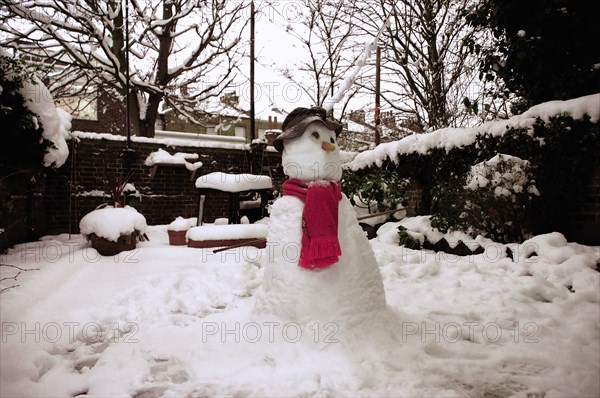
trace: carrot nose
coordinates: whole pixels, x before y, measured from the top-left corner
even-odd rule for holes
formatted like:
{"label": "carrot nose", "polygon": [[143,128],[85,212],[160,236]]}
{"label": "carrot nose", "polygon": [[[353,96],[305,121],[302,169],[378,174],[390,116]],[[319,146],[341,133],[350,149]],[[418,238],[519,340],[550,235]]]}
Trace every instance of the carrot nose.
{"label": "carrot nose", "polygon": [[322,149],[328,152],[332,152],[335,151],[336,148],[335,144],[333,144],[329,142],[324,141],[323,143],[322,141]]}

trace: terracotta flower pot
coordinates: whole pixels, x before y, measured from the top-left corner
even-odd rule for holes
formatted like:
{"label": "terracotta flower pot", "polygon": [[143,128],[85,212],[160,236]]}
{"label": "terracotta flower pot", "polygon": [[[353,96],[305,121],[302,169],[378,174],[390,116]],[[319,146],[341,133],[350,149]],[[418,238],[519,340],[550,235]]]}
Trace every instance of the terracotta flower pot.
{"label": "terracotta flower pot", "polygon": [[186,237],[187,230],[180,231],[176,231],[168,230],[169,242],[170,245],[180,246],[184,246],[187,244]]}
{"label": "terracotta flower pot", "polygon": [[117,241],[111,241],[104,238],[100,237],[95,234],[90,234],[89,238],[91,242],[92,248],[96,249],[100,255],[105,256],[113,256],[123,251],[127,251],[136,249],[137,243],[137,232],[133,232],[132,234],[128,235],[121,235]]}

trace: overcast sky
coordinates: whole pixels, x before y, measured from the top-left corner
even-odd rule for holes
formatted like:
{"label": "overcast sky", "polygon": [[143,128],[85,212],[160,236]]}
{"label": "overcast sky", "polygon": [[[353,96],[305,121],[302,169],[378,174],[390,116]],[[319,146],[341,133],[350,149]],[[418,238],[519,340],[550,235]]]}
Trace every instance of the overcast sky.
{"label": "overcast sky", "polygon": [[[257,111],[269,107],[272,101],[277,105],[289,111],[298,106],[307,106],[312,105],[310,99],[296,85],[285,78],[279,71],[288,66],[295,69],[301,59],[308,56],[305,49],[301,47],[297,39],[285,31],[289,24],[294,30],[301,30],[300,16],[302,11],[300,2],[294,1],[276,1],[269,4],[265,2],[256,2],[255,54],[257,61],[255,65],[255,81],[256,85],[255,98]],[[249,58],[247,58],[241,67],[241,71],[237,81],[238,85],[235,89],[239,94],[241,103],[245,108],[249,107],[250,88],[249,83]],[[249,40],[250,29],[248,25],[244,33],[244,44]],[[249,16],[249,9],[244,13]]]}
{"label": "overcast sky", "polygon": [[[301,23],[302,5],[299,1],[287,1],[255,2],[256,12],[255,48],[257,61],[255,65],[256,97],[256,108],[257,112],[270,106],[271,100],[278,106],[290,111],[299,106],[310,106],[314,105],[309,97],[294,83],[285,78],[280,71],[286,68],[297,69],[299,63],[309,55],[295,36],[285,31],[287,26],[292,29],[298,34],[306,34],[307,30]],[[249,57],[247,57],[241,69],[235,90],[240,95],[240,102],[244,108],[248,109],[250,92],[249,79]],[[248,25],[244,33],[244,44],[249,40],[250,30]],[[249,17],[249,7],[244,13]],[[370,38],[366,37],[363,41],[367,42]]]}

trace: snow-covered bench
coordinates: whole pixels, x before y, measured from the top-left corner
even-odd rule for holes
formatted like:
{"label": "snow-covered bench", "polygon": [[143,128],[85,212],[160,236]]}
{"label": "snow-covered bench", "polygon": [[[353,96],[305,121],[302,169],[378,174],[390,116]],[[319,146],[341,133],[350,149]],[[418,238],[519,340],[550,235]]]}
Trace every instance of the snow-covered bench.
{"label": "snow-covered bench", "polygon": [[262,248],[266,247],[266,239],[268,227],[264,224],[240,224],[234,225],[230,224],[228,225],[206,225],[194,227],[188,230],[186,236],[188,246],[196,248],[225,247],[237,245],[247,245]]}

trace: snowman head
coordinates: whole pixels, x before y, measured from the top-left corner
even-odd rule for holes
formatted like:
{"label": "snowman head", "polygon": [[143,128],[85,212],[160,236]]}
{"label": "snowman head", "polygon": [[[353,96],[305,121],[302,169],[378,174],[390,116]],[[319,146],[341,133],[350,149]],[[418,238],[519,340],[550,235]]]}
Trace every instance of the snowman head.
{"label": "snowman head", "polygon": [[289,177],[304,181],[316,181],[320,180],[331,181],[340,181],[342,174],[339,146],[336,139],[342,128],[342,124],[326,118],[326,111],[322,108],[315,107],[313,108],[297,108],[288,115],[282,125],[283,132],[274,142],[275,148],[282,153],[282,162],[285,174]]}

